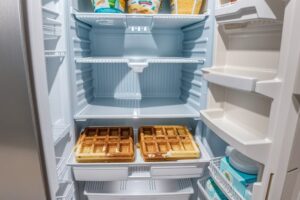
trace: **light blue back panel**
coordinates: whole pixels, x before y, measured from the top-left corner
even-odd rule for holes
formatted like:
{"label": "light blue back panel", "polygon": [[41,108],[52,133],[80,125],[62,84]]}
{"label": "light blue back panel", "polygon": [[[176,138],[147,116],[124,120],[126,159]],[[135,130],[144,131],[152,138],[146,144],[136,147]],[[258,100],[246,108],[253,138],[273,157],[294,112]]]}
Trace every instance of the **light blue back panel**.
{"label": "light blue back panel", "polygon": [[136,73],[131,70],[126,64],[94,64],[93,74],[94,76],[94,89],[95,97],[114,97],[118,99],[126,98],[149,97],[179,97],[180,93],[181,79],[181,64],[150,64],[148,68],[145,69],[143,73]]}
{"label": "light blue back panel", "polygon": [[124,29],[108,28],[93,28],[90,35],[91,40],[93,41],[92,46],[92,56],[120,56],[137,57],[141,56],[145,57],[162,56],[168,57],[169,56],[182,56],[182,32],[177,29],[166,29],[154,30],[150,33],[127,33]]}
{"label": "light blue back panel", "polygon": [[93,73],[91,64],[76,64],[74,58],[77,57],[85,57],[91,55],[91,47],[90,49],[91,42],[89,37],[89,33],[91,29],[91,27],[85,24],[74,19],[73,15],[70,19],[70,31],[69,29],[70,37],[70,54],[71,60],[70,64],[72,65],[72,70],[74,74],[72,80],[74,81],[73,88],[74,104],[73,102],[74,111],[77,112],[84,108],[87,104],[93,100],[94,96],[93,77],[92,75]]}
{"label": "light blue back panel", "polygon": [[213,42],[214,21],[210,15],[207,20],[187,27],[183,28],[184,36],[182,53],[184,57],[191,57],[202,58],[206,61],[202,64],[184,64],[182,68],[182,76],[181,99],[190,103],[193,107],[199,110],[206,107],[207,91],[207,84],[204,80],[202,76],[201,68],[206,67],[211,67],[212,63],[212,58],[213,50],[212,52]]}

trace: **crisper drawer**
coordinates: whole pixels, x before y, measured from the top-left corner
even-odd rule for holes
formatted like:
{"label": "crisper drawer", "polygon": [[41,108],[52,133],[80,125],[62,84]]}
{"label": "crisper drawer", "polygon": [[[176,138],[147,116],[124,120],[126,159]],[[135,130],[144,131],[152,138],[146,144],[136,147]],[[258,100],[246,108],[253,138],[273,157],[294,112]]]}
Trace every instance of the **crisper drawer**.
{"label": "crisper drawer", "polygon": [[194,192],[191,181],[190,179],[180,179],[178,180],[137,180],[123,181],[101,182],[86,182],[85,186],[84,195],[86,195],[89,200],[108,200],[106,199],[115,200],[171,200],[188,200]]}

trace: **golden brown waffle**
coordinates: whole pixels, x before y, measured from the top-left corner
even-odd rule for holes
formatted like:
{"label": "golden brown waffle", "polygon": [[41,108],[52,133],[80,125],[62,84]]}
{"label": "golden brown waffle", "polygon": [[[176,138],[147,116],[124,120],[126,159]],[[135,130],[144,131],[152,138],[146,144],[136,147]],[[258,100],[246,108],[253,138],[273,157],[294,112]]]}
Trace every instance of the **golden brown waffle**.
{"label": "golden brown waffle", "polygon": [[85,129],[81,134],[77,142],[75,155],[77,162],[132,162],[134,159],[134,150],[133,129],[130,127],[91,127]]}
{"label": "golden brown waffle", "polygon": [[194,140],[192,135],[189,131],[185,126],[146,126],[139,129],[139,142],[141,150],[142,155],[145,161],[166,161],[170,160],[191,159],[200,158],[200,153],[199,149]]}

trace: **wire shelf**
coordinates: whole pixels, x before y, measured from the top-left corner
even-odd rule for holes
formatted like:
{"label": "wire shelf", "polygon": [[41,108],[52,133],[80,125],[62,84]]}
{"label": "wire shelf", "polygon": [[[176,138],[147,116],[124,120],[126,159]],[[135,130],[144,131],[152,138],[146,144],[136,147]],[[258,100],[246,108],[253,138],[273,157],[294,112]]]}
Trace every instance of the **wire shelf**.
{"label": "wire shelf", "polygon": [[219,169],[220,169],[220,164],[222,157],[217,158],[213,159],[212,159],[208,168],[211,176],[215,182],[226,196],[231,200],[245,200],[233,187],[221,172]]}

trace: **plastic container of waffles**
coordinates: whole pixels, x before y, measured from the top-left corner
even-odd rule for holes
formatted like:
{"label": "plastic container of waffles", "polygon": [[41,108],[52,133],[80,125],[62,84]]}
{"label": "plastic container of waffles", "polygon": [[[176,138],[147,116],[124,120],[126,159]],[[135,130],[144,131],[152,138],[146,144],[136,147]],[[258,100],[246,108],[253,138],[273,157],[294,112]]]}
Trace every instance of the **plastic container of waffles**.
{"label": "plastic container of waffles", "polygon": [[92,162],[92,163],[99,162],[133,162],[135,157],[133,131],[133,127],[88,127],[83,130],[79,138],[75,147],[75,157],[77,162],[83,163],[87,163]]}
{"label": "plastic container of waffles", "polygon": [[127,4],[128,8],[128,13],[143,14],[157,14],[159,11],[161,4],[162,0],[128,0]]}
{"label": "plastic container of waffles", "polygon": [[170,161],[186,159],[196,159],[200,157],[200,151],[198,146],[195,142],[193,137],[189,130],[184,126],[145,126],[139,128],[139,147],[143,158],[145,162],[160,161]]}

